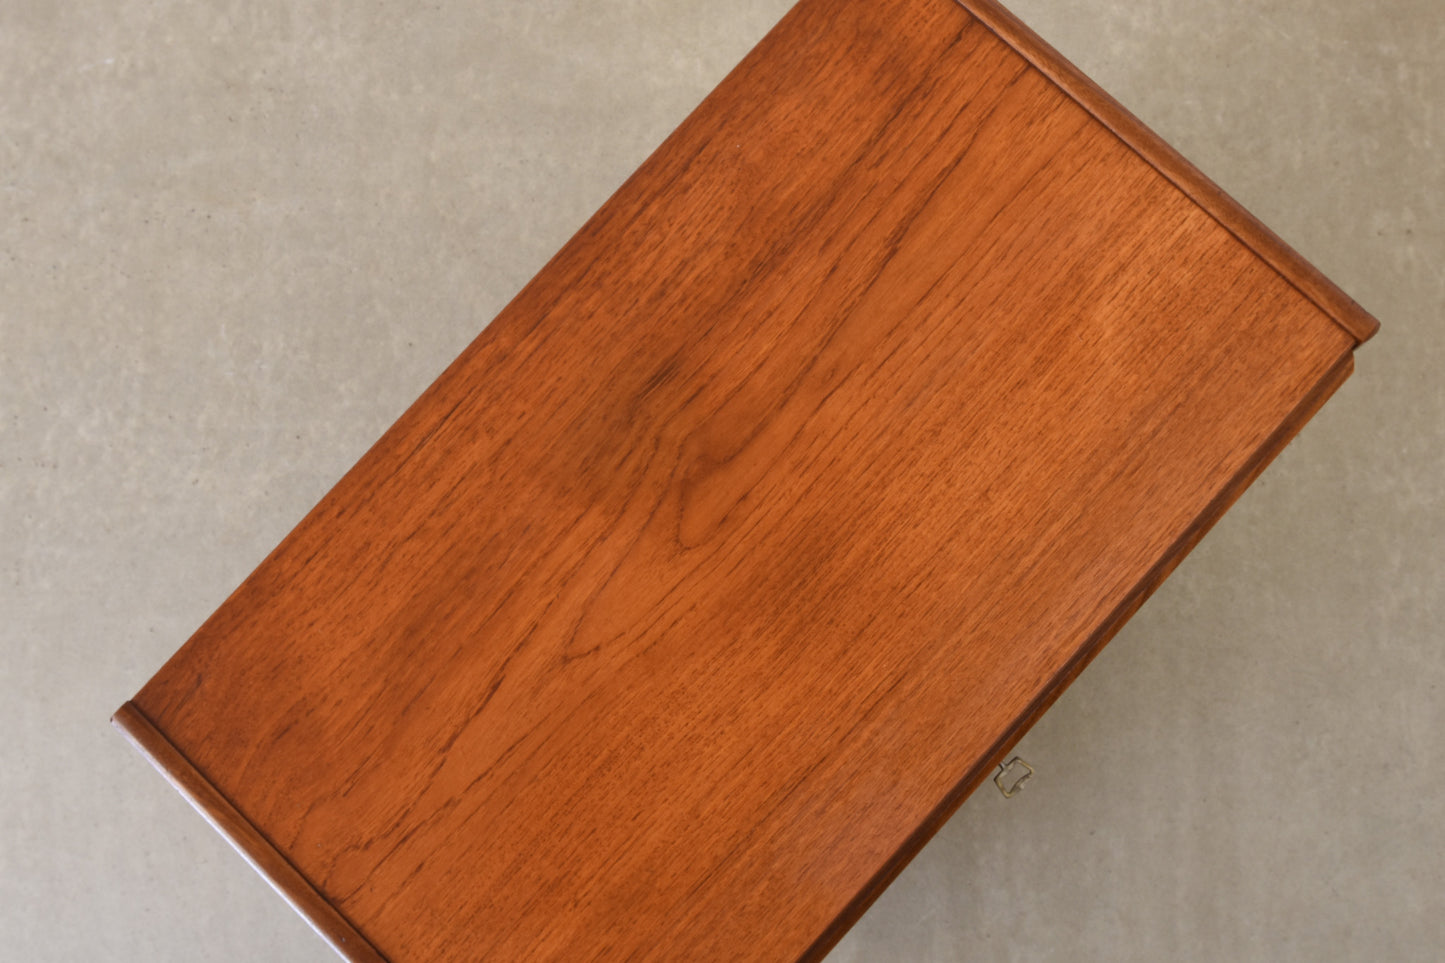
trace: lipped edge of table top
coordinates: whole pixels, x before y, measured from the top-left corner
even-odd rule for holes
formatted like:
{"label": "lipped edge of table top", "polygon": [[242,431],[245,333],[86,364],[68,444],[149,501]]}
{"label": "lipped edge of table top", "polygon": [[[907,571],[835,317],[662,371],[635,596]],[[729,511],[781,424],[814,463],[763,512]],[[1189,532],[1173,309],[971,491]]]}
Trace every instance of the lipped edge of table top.
{"label": "lipped edge of table top", "polygon": [[1058,86],[1063,91],[1272,268],[1360,344],[1369,340],[1379,329],[1379,322],[1340,288],[1240,204],[996,0],[950,0],[965,9]]}

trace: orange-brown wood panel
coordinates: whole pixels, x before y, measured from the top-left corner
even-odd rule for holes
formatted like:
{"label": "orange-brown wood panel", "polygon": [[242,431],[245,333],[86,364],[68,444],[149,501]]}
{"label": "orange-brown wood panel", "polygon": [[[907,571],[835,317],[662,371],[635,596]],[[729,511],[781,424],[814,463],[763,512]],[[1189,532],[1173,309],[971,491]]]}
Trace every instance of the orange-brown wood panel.
{"label": "orange-brown wood panel", "polygon": [[388,960],[816,959],[1339,382],[1374,321],[993,4],[927,0],[803,0],[459,358],[137,696],[122,723],[187,773],[199,805],[235,813],[237,845],[271,859],[301,909]]}

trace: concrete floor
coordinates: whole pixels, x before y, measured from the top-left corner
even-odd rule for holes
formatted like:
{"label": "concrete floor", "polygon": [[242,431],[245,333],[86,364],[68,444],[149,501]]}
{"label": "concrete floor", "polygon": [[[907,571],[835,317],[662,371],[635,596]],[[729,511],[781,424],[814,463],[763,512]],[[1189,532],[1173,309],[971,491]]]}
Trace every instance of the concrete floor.
{"label": "concrete floor", "polygon": [[[107,715],[140,685],[482,326],[786,9],[789,0],[494,0],[408,4],[280,0],[7,0],[0,4],[0,878],[0,956],[24,961],[329,961],[332,953],[107,726]],[[1358,373],[1019,747],[1039,773],[1011,802],[987,786],[970,801],[833,954],[838,963],[878,960],[1431,960],[1445,957],[1445,107],[1445,11],[1438,0],[1014,0],[1017,12],[1381,318],[1384,332],[1360,354]]]}

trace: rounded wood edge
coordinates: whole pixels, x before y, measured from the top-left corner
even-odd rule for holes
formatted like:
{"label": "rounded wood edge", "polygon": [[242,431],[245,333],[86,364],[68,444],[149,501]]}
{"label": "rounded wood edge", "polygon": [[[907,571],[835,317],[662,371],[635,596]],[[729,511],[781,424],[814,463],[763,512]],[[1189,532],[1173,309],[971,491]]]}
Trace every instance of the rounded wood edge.
{"label": "rounded wood edge", "polygon": [[341,957],[353,963],[387,963],[386,959],[328,902],[258,829],[219,792],[146,716],[134,702],[127,702],[118,709],[110,721],[132,744],[248,862],[290,904]]}
{"label": "rounded wood edge", "polygon": [[1026,59],[1211,216],[1362,345],[1379,330],[1379,322],[1307,260],[1184,157],[996,0],[949,0],[967,11]]}

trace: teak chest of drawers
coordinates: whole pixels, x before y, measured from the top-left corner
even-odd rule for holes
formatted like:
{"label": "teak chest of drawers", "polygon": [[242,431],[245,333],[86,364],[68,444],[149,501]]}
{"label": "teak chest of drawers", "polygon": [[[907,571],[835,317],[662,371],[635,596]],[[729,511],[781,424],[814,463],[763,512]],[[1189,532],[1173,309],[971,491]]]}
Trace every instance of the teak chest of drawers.
{"label": "teak chest of drawers", "polygon": [[1351,370],[1353,350],[1375,330],[1372,318],[990,0],[802,0],[118,714],[115,721],[349,960],[542,960],[789,961],[818,960]]}

